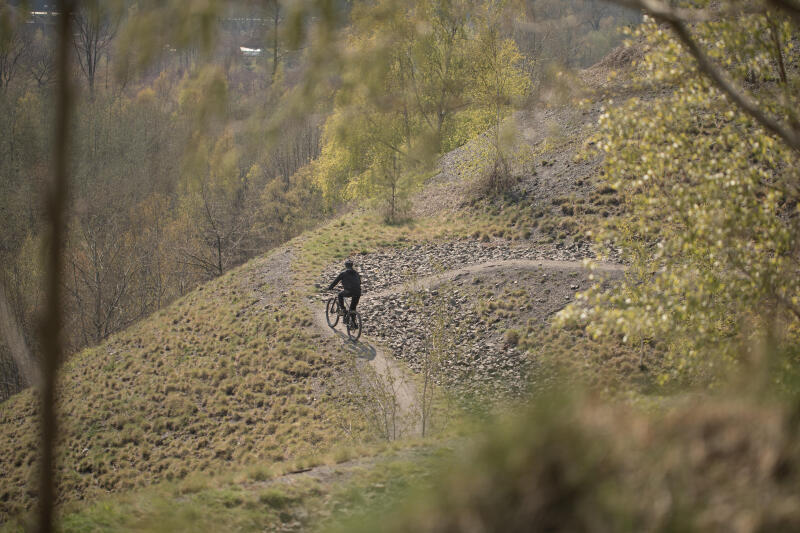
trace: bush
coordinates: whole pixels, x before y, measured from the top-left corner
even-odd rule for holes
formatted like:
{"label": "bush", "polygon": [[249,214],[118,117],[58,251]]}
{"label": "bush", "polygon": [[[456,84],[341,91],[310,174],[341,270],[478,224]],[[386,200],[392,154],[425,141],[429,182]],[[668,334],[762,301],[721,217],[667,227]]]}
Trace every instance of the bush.
{"label": "bush", "polygon": [[512,329],[510,329],[505,332],[504,339],[506,345],[511,346],[517,346],[519,343],[521,337],[519,331]]}
{"label": "bush", "polygon": [[504,157],[497,155],[492,163],[486,165],[475,180],[472,185],[471,195],[479,198],[481,197],[502,195],[510,191],[518,181],[511,171]]}

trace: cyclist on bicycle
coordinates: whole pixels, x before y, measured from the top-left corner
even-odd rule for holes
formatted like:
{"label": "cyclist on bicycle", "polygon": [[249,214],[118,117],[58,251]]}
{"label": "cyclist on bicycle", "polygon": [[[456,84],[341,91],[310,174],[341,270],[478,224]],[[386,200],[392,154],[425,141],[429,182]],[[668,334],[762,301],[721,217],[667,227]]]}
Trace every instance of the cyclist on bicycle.
{"label": "cyclist on bicycle", "polygon": [[344,309],[344,297],[351,297],[350,310],[349,315],[345,317],[346,322],[349,318],[349,316],[354,314],[361,295],[361,278],[359,274],[353,267],[353,261],[348,258],[345,262],[345,268],[327,288],[332,291],[336,285],[341,282],[343,290],[338,293],[338,300],[341,308]]}

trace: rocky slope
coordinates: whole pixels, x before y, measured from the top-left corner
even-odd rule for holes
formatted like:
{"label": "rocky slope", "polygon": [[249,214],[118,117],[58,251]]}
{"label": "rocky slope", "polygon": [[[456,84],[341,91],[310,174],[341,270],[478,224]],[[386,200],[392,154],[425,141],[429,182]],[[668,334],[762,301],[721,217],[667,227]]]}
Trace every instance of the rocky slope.
{"label": "rocky slope", "polygon": [[[361,271],[364,294],[359,308],[364,322],[364,333],[390,347],[395,357],[407,363],[414,372],[425,372],[431,352],[431,341],[439,327],[446,338],[446,345],[433,379],[468,397],[518,397],[526,391],[532,362],[525,349],[517,346],[519,334],[508,332],[515,329],[544,328],[552,314],[565,306],[579,290],[585,289],[594,283],[581,261],[591,253],[578,246],[553,252],[528,246],[514,246],[504,241],[484,243],[468,239],[383,250],[358,257],[356,268]],[[336,274],[341,266],[331,263],[320,278],[316,287],[323,288]],[[622,267],[606,263],[603,267],[609,277],[618,275]]]}

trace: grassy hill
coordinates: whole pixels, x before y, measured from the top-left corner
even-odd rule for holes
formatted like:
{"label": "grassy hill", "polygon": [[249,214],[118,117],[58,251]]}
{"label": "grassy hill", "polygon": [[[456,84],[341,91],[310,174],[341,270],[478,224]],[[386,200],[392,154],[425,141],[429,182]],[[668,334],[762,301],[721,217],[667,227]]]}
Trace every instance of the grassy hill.
{"label": "grassy hill", "polygon": [[[309,320],[282,290],[280,266],[286,251],[279,250],[208,283],[162,311],[96,347],[77,354],[64,367],[59,389],[62,436],[59,474],[62,500],[91,498],[102,493],[141,486],[162,479],[179,479],[194,471],[214,471],[255,460],[275,462],[330,446],[337,438],[334,417],[336,409],[328,382],[339,361],[315,343]],[[27,487],[37,453],[36,396],[29,390],[0,405],[0,423],[2,427],[0,465],[5,473],[0,499],[5,517],[30,505],[32,495]]]}
{"label": "grassy hill", "polygon": [[[542,105],[515,116],[520,138],[510,180],[502,192],[487,192],[479,139],[442,157],[438,172],[415,199],[409,222],[387,226],[376,212],[350,212],[201,287],[150,318],[71,359],[63,369],[60,389],[62,432],[60,474],[62,526],[66,531],[185,530],[290,531],[422,531],[559,529],[573,531],[793,531],[799,527],[797,411],[764,395],[757,375],[735,382],[735,401],[725,389],[713,394],[670,394],[656,384],[658,358],[634,348],[612,340],[594,340],[579,330],[549,330],[551,315],[594,281],[574,263],[597,253],[586,233],[624,209],[624,199],[600,181],[601,162],[592,150],[594,125],[605,100],[633,90],[623,82],[602,82],[610,70],[625,70],[636,53],[617,51],[584,74],[583,105]],[[383,340],[397,360],[418,369],[434,311],[440,302],[460,345],[474,345],[465,378],[450,368],[443,382],[447,391],[462,390],[463,381],[481,385],[483,409],[448,409],[432,437],[387,443],[364,416],[357,359],[340,341],[322,336],[312,313],[322,305],[318,289],[345,257],[356,257],[373,288],[394,291],[383,301],[363,303],[367,338]],[[21,529],[36,496],[31,490],[37,450],[35,393],[27,391],[0,405],[0,521],[9,532]],[[532,383],[536,402],[506,404],[497,378]],[[560,269],[502,267],[503,260],[554,258],[571,266]],[[424,290],[415,283],[440,271],[459,272]],[[589,383],[591,394],[573,392],[574,383]],[[508,364],[511,360],[531,363],[525,372]],[[480,262],[492,268],[464,271]],[[487,364],[486,374],[470,372]]]}
{"label": "grassy hill", "polygon": [[[276,469],[293,467],[292,459],[322,455],[353,440],[371,439],[368,430],[349,409],[346,397],[350,390],[341,376],[345,373],[346,354],[328,348],[313,325],[307,299],[313,289],[314,268],[350,253],[426,239],[440,230],[433,221],[409,226],[385,226],[370,214],[335,222],[205,284],[163,310],[102,343],[73,356],[63,368],[59,387],[61,431],[59,478],[61,501],[90,500],[106,493],[124,491],[162,481],[181,480],[191,473],[219,473],[254,464],[289,464]],[[0,492],[0,517],[5,520],[30,508],[36,496],[30,489],[38,451],[37,402],[35,391],[28,389],[0,405],[0,466],[5,474]],[[341,239],[345,233],[359,237]]]}

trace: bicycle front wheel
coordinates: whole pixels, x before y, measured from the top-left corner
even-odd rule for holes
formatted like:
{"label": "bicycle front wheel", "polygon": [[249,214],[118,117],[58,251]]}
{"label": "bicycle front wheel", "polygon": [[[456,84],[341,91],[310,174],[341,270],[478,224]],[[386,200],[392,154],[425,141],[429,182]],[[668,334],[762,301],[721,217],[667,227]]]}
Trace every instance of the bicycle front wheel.
{"label": "bicycle front wheel", "polygon": [[337,312],[337,308],[338,302],[334,296],[327,301],[326,306],[326,320],[329,327],[334,328],[338,324],[339,318],[339,313]]}
{"label": "bicycle front wheel", "polygon": [[358,340],[360,337],[362,329],[362,323],[360,315],[357,311],[347,323],[347,329],[348,337],[352,340]]}

